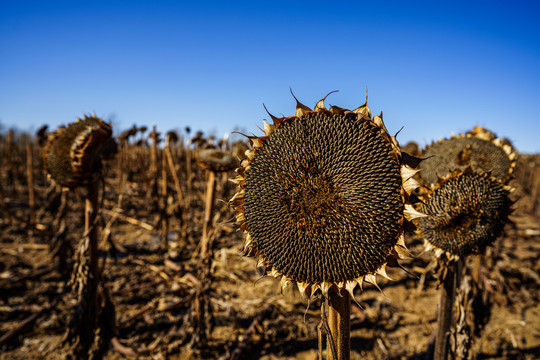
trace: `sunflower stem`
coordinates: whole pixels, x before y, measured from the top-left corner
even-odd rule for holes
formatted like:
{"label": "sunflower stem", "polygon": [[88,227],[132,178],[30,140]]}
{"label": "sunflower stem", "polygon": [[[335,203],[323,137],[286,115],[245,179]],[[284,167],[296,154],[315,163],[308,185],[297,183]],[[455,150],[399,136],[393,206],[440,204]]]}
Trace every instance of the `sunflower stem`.
{"label": "sunflower stem", "polygon": [[325,311],[324,300],[321,305],[321,320],[317,327],[318,343],[318,360],[323,360],[323,337],[324,317]]}
{"label": "sunflower stem", "polygon": [[122,209],[122,205],[124,194],[124,189],[125,185],[124,176],[124,160],[127,140],[122,140],[119,145],[117,158],[118,174],[118,184],[117,182],[118,190],[118,202],[117,207]]}
{"label": "sunflower stem", "polygon": [[448,352],[450,335],[453,322],[453,307],[454,303],[457,278],[457,263],[447,266],[447,273],[444,279],[440,294],[440,298],[438,312],[438,322],[434,353],[434,360],[446,360],[448,357]]}
{"label": "sunflower stem", "polygon": [[186,153],[185,152],[186,170],[186,182],[188,191],[187,192],[188,196],[186,196],[186,202],[188,206],[189,206],[191,199],[187,197],[191,194],[192,183],[192,179],[191,156],[192,156],[191,149],[191,140],[190,138],[187,142]]}
{"label": "sunflower stem", "polygon": [[187,224],[186,217],[185,202],[184,197],[176,171],[176,168],[171,150],[169,146],[166,146],[164,150],[164,155],[166,158],[169,170],[173,179],[177,196],[177,204],[179,216],[181,222],[182,234],[182,239],[186,239],[187,235]]}
{"label": "sunflower stem", "polygon": [[[168,242],[169,222],[167,210],[168,187],[167,166],[167,162],[165,153],[165,149],[162,154],[161,179],[161,203],[160,205],[162,234],[164,246],[168,248]],[[166,143],[165,148],[168,148],[168,143]]]}
{"label": "sunflower stem", "polygon": [[203,229],[201,245],[201,250],[200,254],[202,260],[205,258],[209,250],[210,246],[210,241],[209,232],[212,226],[213,208],[214,198],[216,179],[215,172],[208,170],[207,173],[206,191],[205,198],[205,206],[203,224]]}
{"label": "sunflower stem", "polygon": [[98,248],[99,234],[95,222],[99,208],[98,196],[99,196],[98,184],[96,180],[92,180],[87,186],[87,195],[85,199],[85,234],[88,234],[89,238],[89,258],[90,272],[94,279],[99,279],[100,272],[98,266],[98,257],[99,259]]}
{"label": "sunflower stem", "polygon": [[28,143],[26,147],[27,155],[27,177],[28,185],[29,203],[30,213],[29,220],[29,224],[28,228],[30,229],[30,233],[33,233],[33,229],[35,225],[35,201],[34,182],[34,178],[33,173],[34,169],[33,162],[33,151],[31,143]]}
{"label": "sunflower stem", "polygon": [[[330,360],[350,360],[350,321],[351,301],[349,293],[345,291],[342,292],[331,290],[328,295],[328,324],[330,332],[327,336],[327,358]],[[329,350],[335,345],[335,353]]]}
{"label": "sunflower stem", "polygon": [[155,123],[150,134],[150,138],[152,139],[152,145],[150,148],[150,185],[151,192],[150,190],[150,195],[153,201],[154,207],[156,209],[158,209],[158,204],[157,204],[159,196],[158,191],[158,175],[157,154],[158,132],[157,134]]}
{"label": "sunflower stem", "polygon": [[[77,268],[77,281],[81,284],[77,290],[78,304],[81,307],[79,315],[76,311],[72,316],[73,322],[77,325],[68,327],[68,334],[69,338],[74,337],[73,355],[77,358],[87,359],[93,345],[96,344],[96,332],[99,326],[98,318],[99,312],[99,302],[98,291],[101,272],[99,271],[98,232],[97,225],[95,221],[99,207],[98,196],[98,185],[96,180],[92,180],[87,186],[87,194],[85,200],[85,208],[84,217],[85,221],[84,236],[89,238],[87,243],[83,238],[80,247],[80,256],[88,256],[81,262],[86,262],[87,270],[86,275],[82,266]],[[87,254],[84,253],[85,246],[87,246]]]}

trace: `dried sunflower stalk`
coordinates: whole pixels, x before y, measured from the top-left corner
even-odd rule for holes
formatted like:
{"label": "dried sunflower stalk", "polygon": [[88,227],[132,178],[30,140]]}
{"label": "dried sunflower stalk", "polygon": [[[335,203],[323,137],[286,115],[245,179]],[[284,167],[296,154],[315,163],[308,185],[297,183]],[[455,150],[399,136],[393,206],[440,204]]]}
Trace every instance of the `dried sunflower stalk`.
{"label": "dried sunflower stalk", "polygon": [[[420,208],[421,212],[428,215],[418,220],[418,229],[424,238],[425,248],[433,252],[436,262],[436,276],[442,285],[439,304],[437,334],[435,344],[435,359],[446,359],[450,352],[448,344],[452,342],[449,335],[454,327],[453,312],[456,287],[460,286],[459,277],[461,260],[468,255],[481,253],[502,234],[505,225],[511,212],[512,201],[509,196],[512,189],[497,179],[488,175],[475,172],[469,167],[463,171],[457,170],[438,180],[437,184],[432,184],[432,192],[425,200]],[[458,304],[459,314],[465,313],[462,307],[468,304]],[[462,336],[461,341],[461,349],[467,343]],[[467,316],[458,316],[459,321],[465,320]],[[467,298],[462,292],[460,299]]]}
{"label": "dried sunflower stalk", "polygon": [[98,199],[99,195],[98,182],[102,165],[102,158],[115,154],[117,150],[116,143],[112,136],[112,127],[94,114],[70,124],[66,127],[63,126],[49,136],[49,140],[44,150],[44,162],[49,175],[61,186],[72,188],[80,186],[86,186],[84,218],[85,222],[84,233],[80,243],[71,281],[77,302],[70,321],[71,326],[66,331],[64,341],[69,344],[73,358],[95,359],[102,358],[114,331],[114,306],[102,279],[102,271],[99,266],[98,251],[99,225],[96,220],[100,205]]}
{"label": "dried sunflower stalk", "polygon": [[215,186],[216,188],[216,173],[225,172],[234,169],[237,165],[237,161],[227,152],[213,148],[211,149],[207,149],[199,150],[196,157],[199,165],[207,172],[206,176],[205,209],[203,219],[203,228],[200,251],[200,257],[205,258],[211,246],[209,232],[212,226]]}
{"label": "dried sunflower stalk", "polygon": [[213,325],[213,319],[210,298],[211,285],[213,281],[212,267],[213,259],[213,246],[211,232],[213,226],[212,221],[214,217],[214,197],[216,189],[216,173],[219,173],[234,169],[237,165],[235,158],[227,152],[213,148],[199,150],[196,155],[197,161],[202,168],[206,170],[206,184],[202,236],[200,243],[200,251],[196,251],[193,256],[199,256],[198,269],[198,277],[201,283],[197,288],[193,305],[194,309],[193,314],[194,322],[193,341],[201,347],[207,346],[207,339],[211,332]]}
{"label": "dried sunflower stalk", "polygon": [[[457,344],[459,349],[464,350],[468,342],[462,335],[459,342],[451,341],[448,335],[453,327],[453,310],[455,299],[455,292],[460,283],[463,260],[467,255],[480,254],[501,235],[511,210],[512,202],[509,195],[513,189],[506,185],[510,179],[517,159],[517,153],[508,140],[500,140],[489,130],[476,126],[471,132],[444,140],[440,140],[427,148],[422,155],[427,159],[422,162],[420,176],[426,183],[430,184],[432,192],[426,196],[423,204],[419,209],[428,216],[419,220],[418,229],[424,238],[425,248],[435,254],[436,276],[442,285],[440,296],[438,319],[438,328],[435,345],[435,358],[444,359],[451,353],[465,353],[455,350],[449,350],[449,343]],[[471,286],[460,292],[460,300],[467,299],[465,292],[471,292]],[[458,302],[459,313],[464,314],[468,305]],[[480,272],[480,258],[476,257],[476,272]],[[458,320],[463,322],[468,316],[459,316]],[[458,328],[464,329],[463,323]]]}

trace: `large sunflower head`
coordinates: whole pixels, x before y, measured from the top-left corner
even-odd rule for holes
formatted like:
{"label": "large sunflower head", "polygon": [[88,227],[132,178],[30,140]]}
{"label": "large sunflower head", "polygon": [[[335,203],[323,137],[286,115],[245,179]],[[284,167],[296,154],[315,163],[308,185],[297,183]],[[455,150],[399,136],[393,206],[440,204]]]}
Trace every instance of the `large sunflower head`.
{"label": "large sunflower head", "polygon": [[405,223],[420,215],[409,204],[409,195],[418,184],[412,178],[419,160],[401,152],[395,137],[389,135],[382,120],[382,114],[373,117],[367,103],[352,111],[334,106],[326,109],[323,99],[318,102],[313,110],[297,101],[296,116],[278,118],[270,115],[274,124],[264,122],[264,137],[250,137],[252,149],[246,151],[246,158],[237,171],[239,175],[233,180],[240,188],[230,202],[237,212],[237,223],[245,234],[244,254],[258,257],[258,266],[266,273],[280,279],[282,288],[292,283],[296,283],[302,295],[309,297],[319,289],[326,296],[330,288],[346,289],[352,294],[354,287],[364,281],[375,282],[375,273],[385,275],[385,267],[390,260],[406,254],[403,231]]}
{"label": "large sunflower head", "polygon": [[52,178],[59,184],[66,187],[74,187],[87,184],[101,171],[102,159],[114,155],[117,151],[117,145],[112,135],[112,126],[94,115],[88,116],[84,115],[83,119],[79,119],[74,123],[58,128],[55,132],[50,134],[43,155],[45,167]]}
{"label": "large sunflower head", "polygon": [[512,189],[504,184],[499,180],[486,174],[479,174],[468,168],[464,171],[456,170],[432,185],[433,192],[425,200],[420,208],[421,212],[427,215],[418,220],[418,229],[424,237],[426,249],[433,251],[438,259],[445,257],[449,260],[456,260],[463,256],[481,252],[501,235],[510,215],[512,202],[509,197]]}
{"label": "large sunflower head", "polygon": [[475,171],[481,173],[488,173],[504,182],[508,181],[512,173],[516,163],[517,157],[517,152],[507,139],[499,139],[490,131],[481,127],[476,127],[468,133],[453,136],[449,139],[439,140],[426,148],[423,153],[425,160],[420,164],[421,171],[419,175],[426,183],[431,184],[436,183],[438,178],[444,176],[457,169],[463,170],[470,166]]}

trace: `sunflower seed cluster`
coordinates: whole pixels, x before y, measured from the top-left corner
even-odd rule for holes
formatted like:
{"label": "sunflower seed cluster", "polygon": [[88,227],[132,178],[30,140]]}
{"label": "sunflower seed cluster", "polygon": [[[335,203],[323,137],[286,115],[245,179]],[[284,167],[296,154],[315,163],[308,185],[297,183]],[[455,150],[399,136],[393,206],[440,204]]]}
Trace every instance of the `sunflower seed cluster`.
{"label": "sunflower seed cluster", "polygon": [[424,237],[431,245],[452,255],[459,256],[475,253],[480,251],[500,236],[511,212],[512,203],[509,197],[509,192],[498,180],[470,171],[450,178],[436,190],[419,210],[428,216],[419,219],[418,226]]}
{"label": "sunflower seed cluster", "polygon": [[420,165],[421,171],[419,174],[424,181],[429,184],[437,182],[438,177],[442,177],[457,169],[463,170],[469,166],[475,171],[479,173],[488,173],[504,182],[508,177],[512,161],[503,149],[490,141],[473,137],[455,137],[450,139],[440,140],[425,149],[423,156],[425,159]]}
{"label": "sunflower seed cluster", "polygon": [[291,280],[308,283],[329,282],[340,282],[357,278],[373,273],[383,265],[395,245],[402,225],[403,209],[400,164],[392,150],[390,143],[381,134],[381,129],[371,121],[359,119],[355,113],[333,114],[325,111],[309,113],[279,127],[275,131],[256,152],[245,174],[245,197],[244,202],[246,226],[261,256],[278,271]]}

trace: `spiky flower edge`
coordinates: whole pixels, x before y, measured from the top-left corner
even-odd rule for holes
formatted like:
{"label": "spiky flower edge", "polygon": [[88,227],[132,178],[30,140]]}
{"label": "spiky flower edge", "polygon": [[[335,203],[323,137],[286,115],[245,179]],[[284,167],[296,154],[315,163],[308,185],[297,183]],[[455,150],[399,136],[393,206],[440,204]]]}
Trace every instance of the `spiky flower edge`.
{"label": "spiky flower edge", "polygon": [[475,126],[474,128],[466,133],[463,133],[456,135],[452,133],[450,139],[439,139],[426,146],[422,152],[423,154],[431,147],[442,141],[446,141],[458,138],[475,138],[489,142],[503,150],[503,151],[507,156],[510,161],[510,165],[506,177],[501,181],[505,184],[511,180],[517,163],[518,153],[517,151],[507,139],[497,137],[492,131],[480,126]]}
{"label": "spiky flower edge", "polygon": [[[324,101],[331,92],[317,102],[313,110],[299,102],[296,98],[296,111],[294,116],[277,118],[267,111],[272,120],[272,124],[263,120],[263,126],[264,136],[248,136],[252,149],[245,152],[246,158],[242,162],[240,168],[236,169],[238,176],[229,180],[239,186],[240,190],[228,202],[236,212],[236,224],[244,233],[245,237],[243,251],[244,256],[258,257],[257,267],[264,269],[264,274],[268,274],[280,280],[281,291],[293,283],[297,285],[299,291],[303,298],[310,298],[319,290],[326,298],[330,289],[335,286],[339,293],[343,288],[354,297],[353,292],[357,284],[361,288],[364,281],[372,284],[378,287],[376,278],[377,274],[390,279],[386,272],[386,266],[398,266],[396,259],[401,258],[407,258],[410,254],[405,245],[404,229],[409,228],[414,220],[425,215],[418,212],[412,205],[411,193],[421,185],[413,178],[418,171],[417,167],[421,160],[402,152],[395,137],[389,135],[382,118],[382,113],[373,117],[366,101],[363,105],[353,110],[350,110],[335,106],[326,109]],[[404,206],[403,215],[400,222],[401,227],[394,246],[385,263],[378,268],[374,273],[364,275],[354,279],[337,282],[316,282],[312,283],[296,281],[288,278],[271,264],[258,250],[247,228],[243,203],[245,192],[245,175],[258,151],[277,128],[293,121],[299,121],[301,117],[313,113],[324,113],[329,115],[355,113],[358,120],[370,121],[380,130],[380,134],[386,139],[391,146],[393,155],[400,166],[400,171],[402,180],[401,195]]]}
{"label": "spiky flower edge", "polygon": [[[433,197],[435,192],[442,187],[448,182],[460,176],[467,174],[476,174],[500,185],[509,195],[515,191],[516,189],[506,184],[503,181],[492,176],[488,173],[479,173],[474,171],[470,166],[462,170],[458,169],[451,172],[443,177],[438,177],[437,183],[430,184],[430,193],[421,199],[425,202],[428,201]],[[422,234],[421,230],[417,228],[416,234],[423,238],[425,252],[426,251],[432,252],[436,260],[446,260],[450,262],[455,262],[468,255],[458,255],[450,253],[430,243]],[[510,200],[512,205],[515,201]],[[514,210],[512,207],[510,213]]]}

